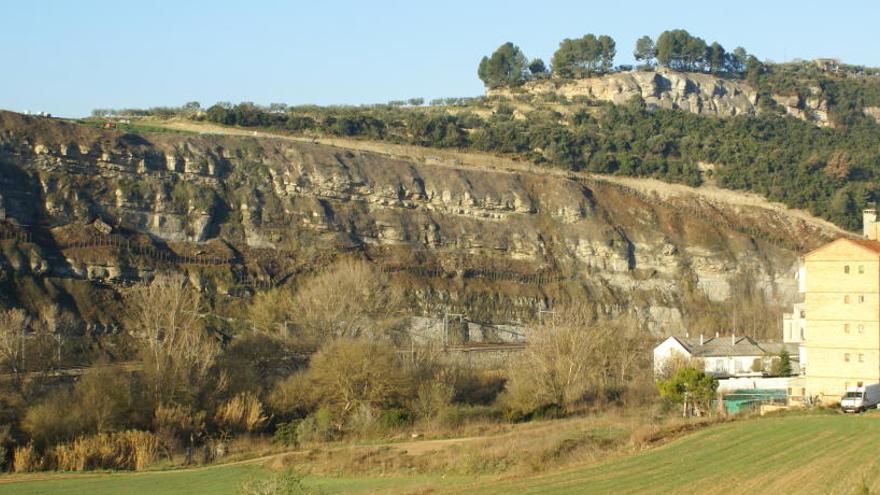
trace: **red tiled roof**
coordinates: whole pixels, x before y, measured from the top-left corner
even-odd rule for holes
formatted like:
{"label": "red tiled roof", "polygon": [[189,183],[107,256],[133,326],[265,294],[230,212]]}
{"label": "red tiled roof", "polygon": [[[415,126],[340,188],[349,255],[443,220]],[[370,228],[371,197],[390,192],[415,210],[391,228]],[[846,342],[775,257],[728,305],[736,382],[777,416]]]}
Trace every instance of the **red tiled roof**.
{"label": "red tiled roof", "polygon": [[850,242],[859,246],[867,249],[877,254],[880,254],[880,241],[875,240],[861,239],[845,237],[842,237],[837,239],[812,250],[805,254],[804,258],[808,257],[814,253],[822,250],[828,246],[843,241]]}
{"label": "red tiled roof", "polygon": [[848,240],[861,246],[869,249],[875,252],[880,253],[880,241],[875,240],[859,239],[848,239]]}

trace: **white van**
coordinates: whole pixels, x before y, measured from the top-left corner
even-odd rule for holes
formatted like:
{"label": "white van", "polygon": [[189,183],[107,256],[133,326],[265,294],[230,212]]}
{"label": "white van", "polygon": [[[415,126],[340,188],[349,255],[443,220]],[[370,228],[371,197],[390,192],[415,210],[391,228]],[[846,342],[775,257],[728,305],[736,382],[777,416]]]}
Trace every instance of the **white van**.
{"label": "white van", "polygon": [[880,383],[875,383],[862,386],[848,386],[846,392],[841,401],[841,408],[846,412],[858,412],[875,407],[880,403]]}

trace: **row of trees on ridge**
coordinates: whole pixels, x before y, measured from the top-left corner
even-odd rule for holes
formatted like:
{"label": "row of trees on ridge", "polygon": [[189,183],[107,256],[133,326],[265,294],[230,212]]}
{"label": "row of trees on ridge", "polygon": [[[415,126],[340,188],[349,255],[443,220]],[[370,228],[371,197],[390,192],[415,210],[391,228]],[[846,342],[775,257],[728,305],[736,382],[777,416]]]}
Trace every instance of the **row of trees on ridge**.
{"label": "row of trees on ridge", "polygon": [[[587,34],[580,38],[563,40],[553,55],[549,69],[541,58],[529,60],[518,46],[510,42],[503,43],[492,55],[483,57],[478,67],[478,75],[488,88],[518,85],[528,80],[544,78],[552,75],[564,78],[578,78],[607,73],[614,70],[614,59],[617,53],[615,40],[607,35]],[[650,68],[656,64],[676,70],[702,72],[729,75],[742,75],[759,69],[760,63],[757,58],[748,54],[742,46],[728,52],[718,41],[708,44],[704,39],[692,35],[682,28],[662,32],[655,42],[650,36],[643,36],[636,41],[633,55],[643,68]],[[631,66],[619,66],[619,70],[630,70]]]}

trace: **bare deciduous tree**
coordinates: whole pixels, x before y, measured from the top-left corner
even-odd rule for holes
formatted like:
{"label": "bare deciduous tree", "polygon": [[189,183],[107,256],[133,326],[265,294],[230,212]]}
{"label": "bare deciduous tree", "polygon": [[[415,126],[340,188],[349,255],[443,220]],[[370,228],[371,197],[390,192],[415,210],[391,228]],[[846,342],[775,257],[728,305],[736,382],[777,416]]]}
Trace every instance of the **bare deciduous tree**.
{"label": "bare deciduous tree", "polygon": [[611,387],[624,386],[634,373],[643,368],[646,342],[634,322],[608,323],[597,323],[591,311],[583,305],[557,309],[555,315],[533,329],[528,336],[528,344],[522,355],[515,359],[509,369],[509,379],[505,399],[510,407],[526,412],[550,405],[569,408],[575,405],[591,391],[600,397]]}
{"label": "bare deciduous tree", "polygon": [[29,318],[25,311],[21,309],[16,308],[0,312],[0,357],[5,365],[9,367],[15,373],[22,371],[22,360],[23,342],[24,334],[27,328]]}
{"label": "bare deciduous tree", "polygon": [[248,309],[249,318],[253,326],[257,331],[271,336],[290,337],[289,332],[292,328],[291,324],[295,322],[298,314],[293,292],[290,287],[284,286],[255,294]]}
{"label": "bare deciduous tree", "polygon": [[150,284],[137,287],[131,290],[127,296],[132,322],[137,336],[142,338],[144,345],[145,371],[152,382],[157,399],[165,399],[185,384],[201,384],[220,352],[219,342],[206,331],[199,317],[201,303],[199,293],[188,287],[183,276],[159,276]]}
{"label": "bare deciduous tree", "polygon": [[298,323],[306,333],[316,338],[320,342],[329,338],[375,336],[394,323],[399,314],[399,310],[403,301],[401,292],[389,282],[388,277],[363,261],[343,260],[333,265],[327,270],[303,282],[293,298],[293,305],[298,311]]}
{"label": "bare deciduous tree", "polygon": [[705,370],[705,364],[704,359],[687,356],[674,349],[670,355],[655,365],[656,366],[654,372],[656,380],[661,381],[671,379],[680,369],[687,368],[694,368],[700,370]]}

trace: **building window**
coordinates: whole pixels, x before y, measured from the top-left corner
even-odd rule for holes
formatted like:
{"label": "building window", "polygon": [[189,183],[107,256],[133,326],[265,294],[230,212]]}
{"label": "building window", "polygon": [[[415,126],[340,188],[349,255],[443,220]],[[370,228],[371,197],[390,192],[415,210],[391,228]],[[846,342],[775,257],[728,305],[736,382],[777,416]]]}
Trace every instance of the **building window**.
{"label": "building window", "polygon": [[863,295],[859,295],[858,298],[858,302],[860,303],[864,303],[865,299],[865,296]]}
{"label": "building window", "polygon": [[858,273],[863,274],[864,272],[864,265],[858,265]]}
{"label": "building window", "polygon": [[800,339],[803,340],[804,340],[804,330],[802,327],[800,330]]}
{"label": "building window", "polygon": [[849,265],[845,265],[844,268],[844,272],[845,274],[849,274],[850,272],[850,267]]}
{"label": "building window", "polygon": [[805,310],[801,310],[800,313],[800,318],[802,319],[806,317],[806,312]]}
{"label": "building window", "polygon": [[849,304],[850,300],[849,299],[849,295],[844,295],[844,304]]}
{"label": "building window", "polygon": [[844,331],[845,333],[849,333],[850,331],[850,327],[848,323],[844,323],[843,328],[844,326]]}
{"label": "building window", "polygon": [[860,363],[864,362],[864,354],[859,354],[858,356],[858,360]]}
{"label": "building window", "polygon": [[850,362],[850,353],[845,353],[844,356],[844,361],[846,362]]}

